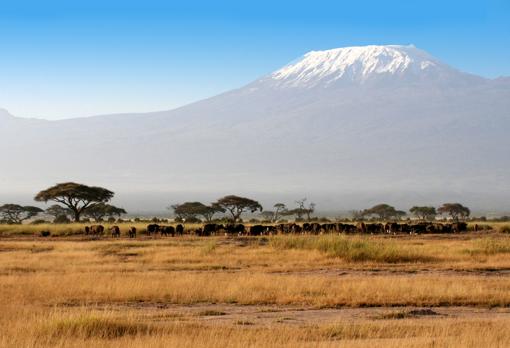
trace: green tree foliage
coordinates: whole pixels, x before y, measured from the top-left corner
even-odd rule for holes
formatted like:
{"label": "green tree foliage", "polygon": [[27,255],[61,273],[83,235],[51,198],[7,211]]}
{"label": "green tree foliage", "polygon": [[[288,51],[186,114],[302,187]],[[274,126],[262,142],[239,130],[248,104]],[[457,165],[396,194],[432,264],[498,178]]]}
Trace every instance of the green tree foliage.
{"label": "green tree foliage", "polygon": [[404,216],[406,215],[406,213],[402,211],[396,210],[394,207],[387,204],[379,204],[372,207],[373,208],[363,210],[362,215],[365,216],[376,215],[379,219],[384,220],[388,220],[397,218],[399,219]]}
{"label": "green tree foliage", "polygon": [[253,213],[257,211],[262,211],[263,209],[259,202],[248,198],[233,195],[229,195],[219,199],[215,204],[219,207],[230,213],[232,217],[232,221],[235,222],[240,218],[241,214],[245,212],[249,212]]}
{"label": "green tree foliage", "polygon": [[283,215],[286,213],[287,209],[286,205],[282,203],[276,203],[274,206],[274,216],[273,220],[276,221],[278,221],[282,215]]}
{"label": "green tree foliage", "polygon": [[90,208],[100,203],[105,203],[113,199],[114,193],[104,188],[98,187],[91,187],[81,184],[69,182],[58,184],[40,192],[33,198],[37,201],[44,202],[53,201],[61,204],[70,209],[73,213],[74,220],[79,223],[82,213],[88,208]]}
{"label": "green tree foliage", "polygon": [[444,214],[449,215],[452,219],[457,220],[460,218],[465,218],[469,217],[470,213],[470,209],[466,207],[459,203],[446,203],[437,209],[438,214]]}
{"label": "green tree foliage", "polygon": [[208,222],[210,222],[215,214],[226,211],[215,203],[210,206],[205,205],[200,202],[184,202],[186,203],[172,205],[170,209],[173,209],[176,216],[183,221],[198,221],[200,216]]}
{"label": "green tree foliage", "polygon": [[115,220],[115,217],[119,217],[124,214],[128,213],[122,208],[117,207],[106,203],[99,203],[86,208],[82,215],[87,217],[92,218],[96,221],[101,221],[111,219]]}
{"label": "green tree foliage", "polygon": [[275,221],[275,212],[273,211],[262,211],[260,214],[261,218],[262,216],[263,221],[268,221],[272,222]]}
{"label": "green tree foliage", "polygon": [[310,216],[314,213],[315,209],[315,203],[310,203],[307,207],[306,202],[307,198],[304,198],[300,200],[295,201],[298,206],[297,208],[289,210],[285,209],[285,210],[281,212],[281,215],[286,216],[290,216],[295,215],[296,217],[296,221],[303,221],[303,217],[306,215],[308,221],[310,221],[312,217]]}
{"label": "green tree foliage", "polygon": [[38,207],[28,206],[23,206],[15,204],[6,204],[1,206],[0,207],[0,215],[5,222],[13,224],[21,224],[23,221],[31,218],[44,211]]}
{"label": "green tree foliage", "polygon": [[409,211],[421,220],[433,220],[437,214],[435,207],[427,206],[413,206]]}
{"label": "green tree foliage", "polygon": [[54,217],[53,223],[65,223],[70,222],[69,216],[72,216],[73,214],[71,210],[55,204],[51,206],[45,210],[45,213]]}

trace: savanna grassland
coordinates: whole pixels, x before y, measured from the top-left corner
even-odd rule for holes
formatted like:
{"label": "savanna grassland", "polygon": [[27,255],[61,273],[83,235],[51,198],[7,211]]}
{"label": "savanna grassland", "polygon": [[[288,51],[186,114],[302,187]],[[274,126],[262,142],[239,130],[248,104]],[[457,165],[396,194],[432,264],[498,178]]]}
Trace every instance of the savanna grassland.
{"label": "savanna grassland", "polygon": [[[500,226],[489,232],[440,235],[362,236],[324,235],[320,236],[210,237],[149,237],[141,235],[136,239],[93,238],[79,234],[83,226],[71,224],[59,226],[0,226],[0,346],[5,347],[245,347],[249,346],[302,347],[509,347],[510,340],[510,235]],[[52,237],[38,237],[38,230],[52,230]],[[124,234],[128,226],[122,226]]]}

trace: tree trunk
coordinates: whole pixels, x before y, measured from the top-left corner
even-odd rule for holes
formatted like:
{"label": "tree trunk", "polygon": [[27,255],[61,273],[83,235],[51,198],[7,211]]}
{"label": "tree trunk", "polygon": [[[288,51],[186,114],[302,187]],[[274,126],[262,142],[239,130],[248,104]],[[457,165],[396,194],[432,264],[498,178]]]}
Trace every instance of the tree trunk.
{"label": "tree trunk", "polygon": [[81,212],[77,210],[75,210],[74,213],[74,218],[75,222],[80,222],[80,218]]}

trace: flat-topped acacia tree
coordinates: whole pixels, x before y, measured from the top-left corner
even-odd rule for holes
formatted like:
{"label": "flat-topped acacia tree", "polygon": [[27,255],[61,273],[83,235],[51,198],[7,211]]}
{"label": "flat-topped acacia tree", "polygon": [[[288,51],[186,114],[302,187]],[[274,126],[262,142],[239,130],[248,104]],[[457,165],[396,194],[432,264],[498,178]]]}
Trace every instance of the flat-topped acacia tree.
{"label": "flat-topped acacia tree", "polygon": [[0,207],[0,217],[4,217],[2,218],[9,223],[20,224],[25,220],[27,220],[44,211],[38,207],[28,206],[22,206],[15,204],[6,204],[1,206]]}
{"label": "flat-topped acacia tree", "polygon": [[243,212],[249,212],[253,213],[259,210],[262,211],[262,206],[257,201],[247,198],[233,195],[229,195],[219,199],[214,205],[223,209],[229,212],[232,216],[232,221],[237,222]]}
{"label": "flat-topped acacia tree", "polygon": [[40,192],[34,197],[35,201],[44,202],[53,201],[62,204],[71,210],[74,216],[74,221],[79,222],[82,214],[86,209],[101,203],[105,203],[112,199],[114,195],[113,192],[101,187],[91,187],[86,185],[70,182],[66,183],[61,183]]}

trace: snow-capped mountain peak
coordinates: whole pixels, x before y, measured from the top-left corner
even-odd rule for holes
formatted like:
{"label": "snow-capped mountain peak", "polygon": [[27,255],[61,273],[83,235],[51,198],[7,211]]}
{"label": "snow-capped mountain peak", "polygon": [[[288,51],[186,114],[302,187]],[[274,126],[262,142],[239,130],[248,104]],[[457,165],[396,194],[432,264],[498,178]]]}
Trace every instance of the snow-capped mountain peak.
{"label": "snow-capped mountain peak", "polygon": [[271,74],[271,78],[278,86],[313,87],[322,84],[328,85],[340,81],[352,81],[363,83],[369,80],[390,76],[422,78],[424,76],[444,77],[453,73],[455,70],[440,62],[424,51],[420,50],[413,46],[406,46],[390,45],[388,46],[363,46],[340,48],[322,51],[312,51],[306,54],[298,61],[290,64]]}

